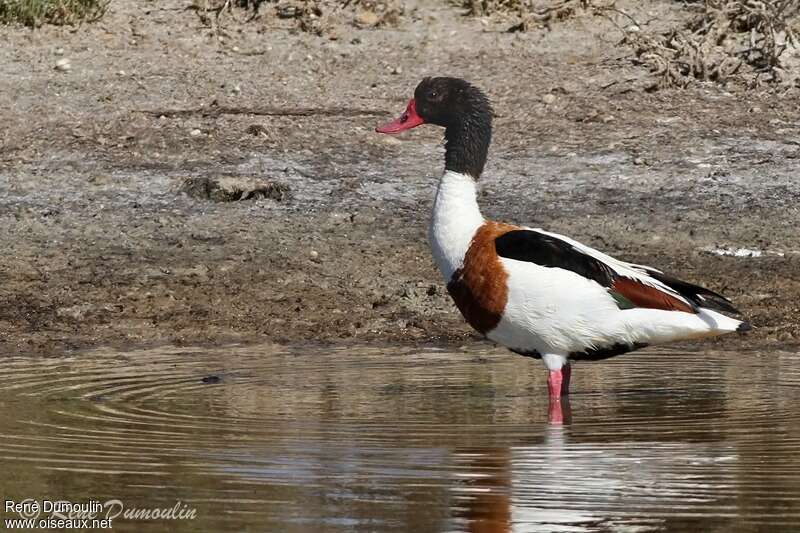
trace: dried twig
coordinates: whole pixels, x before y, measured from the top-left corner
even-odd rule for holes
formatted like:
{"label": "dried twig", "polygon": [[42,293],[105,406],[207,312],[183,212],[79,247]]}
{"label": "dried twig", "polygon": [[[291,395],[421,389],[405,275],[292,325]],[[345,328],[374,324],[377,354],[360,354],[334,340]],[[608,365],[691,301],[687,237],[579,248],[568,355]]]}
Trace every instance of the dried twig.
{"label": "dried twig", "polygon": [[685,87],[695,80],[723,82],[742,74],[745,69],[755,76],[753,83],[782,81],[786,77],[782,64],[782,57],[788,46],[798,46],[798,40],[792,25],[800,13],[800,2],[796,0],[705,0],[702,11],[683,28],[662,34],[648,34],[637,30],[625,32],[624,42],[633,48],[636,56],[635,62],[647,66],[656,76],[660,87]]}
{"label": "dried twig", "polygon": [[534,5],[530,0],[462,0],[459,4],[467,9],[467,14],[474,16],[485,16],[499,14],[514,17],[519,21],[510,27],[508,31],[527,31],[533,27],[545,25],[574,16],[582,11],[591,12],[602,10],[614,5],[615,0],[561,0],[544,7]]}
{"label": "dried twig", "polygon": [[238,107],[215,106],[190,109],[139,110],[138,112],[159,117],[176,118],[194,116],[199,115],[203,117],[216,117],[224,115],[284,116],[378,116],[386,114],[384,110],[355,109],[345,108],[305,108],[301,107],[289,108],[265,107],[256,108]]}

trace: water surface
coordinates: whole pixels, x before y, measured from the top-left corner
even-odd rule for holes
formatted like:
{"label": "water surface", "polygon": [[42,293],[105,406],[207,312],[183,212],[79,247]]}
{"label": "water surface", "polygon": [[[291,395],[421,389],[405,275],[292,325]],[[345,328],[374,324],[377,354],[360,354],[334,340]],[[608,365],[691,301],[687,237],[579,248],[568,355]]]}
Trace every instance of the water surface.
{"label": "water surface", "polygon": [[127,508],[171,508],[178,502],[197,511],[194,520],[114,520],[114,531],[422,531],[768,531],[800,529],[800,369],[798,354],[647,351],[628,354],[606,362],[576,365],[565,425],[549,424],[545,373],[539,362],[491,349],[452,353],[436,349],[338,348],[261,346],[204,349],[164,348],[125,353],[100,351],[62,358],[5,357],[0,364],[0,488],[5,499],[121,500]]}

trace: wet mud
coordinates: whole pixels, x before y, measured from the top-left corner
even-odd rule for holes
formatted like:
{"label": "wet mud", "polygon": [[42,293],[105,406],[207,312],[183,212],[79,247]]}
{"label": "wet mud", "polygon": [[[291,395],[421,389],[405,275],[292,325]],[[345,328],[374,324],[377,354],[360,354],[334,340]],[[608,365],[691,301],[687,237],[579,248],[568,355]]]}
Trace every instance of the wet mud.
{"label": "wet mud", "polygon": [[[452,305],[431,260],[424,234],[442,161],[441,130],[423,127],[394,138],[375,134],[373,126],[398,114],[423,75],[449,74],[469,78],[489,93],[496,112],[494,141],[482,186],[481,202],[487,216],[562,232],[628,261],[650,264],[730,296],[756,327],[749,335],[713,341],[731,349],[799,342],[800,240],[798,221],[800,134],[796,98],[790,93],[702,84],[683,90],[643,91],[637,81],[648,74],[619,59],[627,52],[614,46],[613,27],[601,19],[577,17],[548,28],[508,34],[447,4],[416,4],[395,27],[349,30],[335,39],[230,20],[216,31],[205,27],[173,1],[148,7],[116,2],[102,22],[78,28],[0,29],[0,246],[0,350],[48,352],[99,345],[248,341],[471,342],[475,338]],[[667,17],[678,7],[659,2],[650,9]],[[53,67],[62,56],[71,60],[68,72]],[[186,182],[201,185],[199,194],[186,194]]]}

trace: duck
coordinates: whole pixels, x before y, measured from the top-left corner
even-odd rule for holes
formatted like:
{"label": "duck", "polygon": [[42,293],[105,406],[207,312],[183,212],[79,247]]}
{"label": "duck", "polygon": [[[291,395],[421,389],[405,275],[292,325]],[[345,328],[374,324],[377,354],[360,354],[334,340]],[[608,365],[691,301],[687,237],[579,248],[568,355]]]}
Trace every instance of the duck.
{"label": "duck", "polygon": [[487,95],[468,81],[453,77],[426,77],[418,84],[404,112],[397,119],[376,128],[377,133],[395,134],[427,124],[443,127],[445,143],[444,169],[436,192],[428,232],[433,259],[444,278],[449,295],[468,324],[483,336],[519,355],[541,360],[546,368],[550,403],[559,402],[569,393],[572,361],[600,361],[655,344],[712,337],[752,329],[729,299],[719,293],[679,279],[653,267],[622,261],[566,236],[542,229],[485,219],[477,202],[478,182],[482,175],[491,143],[493,110]]}

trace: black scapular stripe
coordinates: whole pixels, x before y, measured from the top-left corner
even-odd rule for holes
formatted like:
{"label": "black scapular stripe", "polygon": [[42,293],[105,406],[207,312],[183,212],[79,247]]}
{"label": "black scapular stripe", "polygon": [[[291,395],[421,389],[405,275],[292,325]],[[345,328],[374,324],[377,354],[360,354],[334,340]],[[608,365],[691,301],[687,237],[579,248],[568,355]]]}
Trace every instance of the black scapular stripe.
{"label": "black scapular stripe", "polygon": [[560,268],[574,272],[584,277],[595,281],[605,287],[612,287],[615,275],[611,268],[603,262],[580,251],[570,244],[557,238],[534,231],[528,230],[515,230],[503,234],[495,240],[496,250],[499,256],[510,259],[531,262],[546,267]]}

